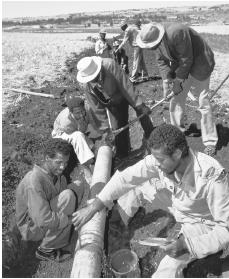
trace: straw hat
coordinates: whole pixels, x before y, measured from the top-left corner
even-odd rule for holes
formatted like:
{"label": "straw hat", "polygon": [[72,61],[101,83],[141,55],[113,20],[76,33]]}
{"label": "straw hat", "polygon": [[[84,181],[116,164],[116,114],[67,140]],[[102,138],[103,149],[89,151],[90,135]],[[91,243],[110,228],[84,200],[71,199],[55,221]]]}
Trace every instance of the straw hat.
{"label": "straw hat", "polygon": [[154,23],[150,23],[145,25],[144,25],[139,33],[136,38],[136,42],[140,48],[150,48],[154,47],[161,42],[165,32],[164,27],[160,24]]}
{"label": "straw hat", "polygon": [[101,69],[102,61],[101,57],[97,56],[94,56],[90,57],[85,57],[80,60],[77,65],[78,72],[77,74],[77,78],[78,82],[82,83],[86,83],[92,81],[99,73]]}

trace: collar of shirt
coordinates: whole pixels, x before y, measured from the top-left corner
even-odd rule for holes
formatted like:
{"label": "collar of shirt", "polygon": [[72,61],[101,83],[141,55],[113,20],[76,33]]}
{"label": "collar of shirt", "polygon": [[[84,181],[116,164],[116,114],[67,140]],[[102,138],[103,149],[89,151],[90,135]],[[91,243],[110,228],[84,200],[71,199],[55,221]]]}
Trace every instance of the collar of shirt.
{"label": "collar of shirt", "polygon": [[173,193],[173,194],[178,193],[179,189],[185,191],[194,191],[195,189],[195,176],[199,174],[201,174],[201,168],[194,152],[190,149],[189,148],[190,154],[190,161],[181,179],[178,179],[177,175],[174,174],[170,175],[166,175],[166,174],[162,172],[163,179],[165,183],[167,189]]}
{"label": "collar of shirt", "polygon": [[36,169],[39,171],[40,171],[48,176],[53,183],[55,185],[58,179],[58,177],[56,176],[52,177],[54,176],[50,176],[50,175],[45,169],[40,166],[35,164],[34,167]]}
{"label": "collar of shirt", "polygon": [[165,56],[168,60],[172,61],[174,60],[171,55],[168,45],[167,38],[166,39],[166,34],[165,34],[162,39],[161,43],[159,47],[159,50],[163,56]]}

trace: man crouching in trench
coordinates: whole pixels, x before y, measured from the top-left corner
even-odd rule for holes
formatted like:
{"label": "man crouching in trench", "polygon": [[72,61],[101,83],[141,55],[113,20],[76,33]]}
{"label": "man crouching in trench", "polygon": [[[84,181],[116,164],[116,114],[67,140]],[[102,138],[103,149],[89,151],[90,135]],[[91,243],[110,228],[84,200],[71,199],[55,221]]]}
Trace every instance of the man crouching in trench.
{"label": "man crouching in trench", "polygon": [[164,205],[171,206],[171,211],[175,218],[181,225],[181,230],[179,236],[163,248],[167,255],[161,261],[156,272],[151,276],[155,278],[166,277],[174,278],[177,277],[182,277],[182,271],[192,260],[203,258],[222,250],[229,244],[229,191],[227,174],[224,168],[213,158],[203,153],[191,149],[188,145],[185,136],[177,127],[168,124],[164,124],[154,129],[148,140],[148,146],[151,154],[146,157],[134,165],[122,171],[117,171],[97,197],[90,205],[73,213],[73,218],[72,220],[76,230],[93,217],[95,213],[105,207],[111,208],[113,204],[112,201],[117,200],[122,211],[128,213],[129,217],[133,216],[137,209],[141,204],[134,193],[150,194],[152,198],[152,204],[157,197]]}
{"label": "man crouching in trench", "polygon": [[44,153],[44,161],[39,165],[34,165],[33,169],[27,173],[18,186],[16,192],[16,221],[23,240],[32,241],[37,241],[41,240],[41,244],[36,251],[36,257],[39,259],[60,262],[67,260],[71,257],[71,253],[63,248],[69,244],[72,225],[72,213],[77,209],[77,204],[82,199],[83,191],[83,185],[76,185],[73,183],[67,185],[66,179],[62,174],[68,162],[71,150],[71,146],[67,142],[60,139],[51,139],[45,143]]}

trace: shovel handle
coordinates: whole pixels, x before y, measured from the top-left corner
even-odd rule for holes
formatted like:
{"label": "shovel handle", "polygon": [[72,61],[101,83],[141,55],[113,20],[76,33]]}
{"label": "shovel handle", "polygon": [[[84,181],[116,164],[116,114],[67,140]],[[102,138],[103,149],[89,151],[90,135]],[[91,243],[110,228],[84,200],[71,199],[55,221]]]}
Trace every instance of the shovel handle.
{"label": "shovel handle", "polygon": [[[117,135],[126,129],[130,126],[132,125],[144,116],[146,114],[141,114],[141,115],[137,117],[131,121],[126,125],[118,129],[113,131],[113,134],[116,136]],[[152,114],[152,110],[160,105],[165,102],[168,101],[175,96],[175,95],[172,91],[169,95],[161,100],[151,108],[151,112]]]}

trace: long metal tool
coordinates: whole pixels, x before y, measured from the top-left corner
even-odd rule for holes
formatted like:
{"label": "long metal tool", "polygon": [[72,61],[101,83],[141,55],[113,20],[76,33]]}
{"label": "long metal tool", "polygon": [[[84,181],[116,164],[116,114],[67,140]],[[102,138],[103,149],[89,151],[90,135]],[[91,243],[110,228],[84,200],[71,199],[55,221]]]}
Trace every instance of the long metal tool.
{"label": "long metal tool", "polygon": [[[132,120],[126,125],[118,129],[113,131],[113,134],[116,136],[117,135],[132,125],[144,116],[146,114],[141,114],[141,115]],[[152,110],[160,105],[165,102],[168,101],[175,96],[175,95],[172,91],[169,95],[158,102],[152,107],[151,106],[151,110]]]}
{"label": "long metal tool", "polygon": [[61,98],[52,94],[48,94],[36,92],[33,92],[19,89],[9,88],[4,88],[4,90],[7,90],[22,94],[35,95],[33,96],[43,97],[55,99],[59,99]]}
{"label": "long metal tool", "polygon": [[218,91],[229,77],[229,73],[219,85],[213,92],[209,98],[210,101]]}
{"label": "long metal tool", "polygon": [[107,107],[104,109],[106,109],[106,113],[108,118],[109,127],[112,132],[112,126],[110,117],[110,113]]}

